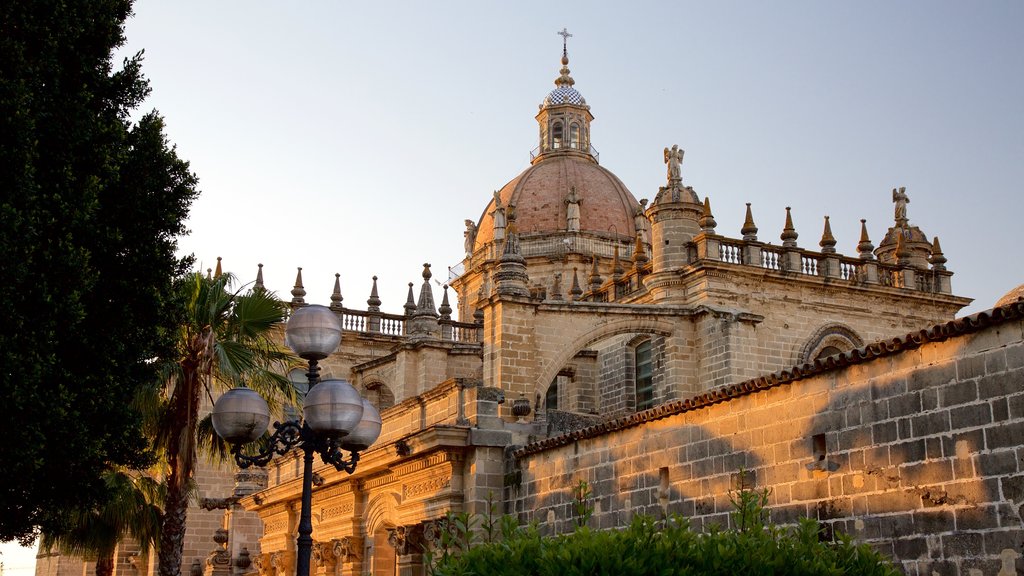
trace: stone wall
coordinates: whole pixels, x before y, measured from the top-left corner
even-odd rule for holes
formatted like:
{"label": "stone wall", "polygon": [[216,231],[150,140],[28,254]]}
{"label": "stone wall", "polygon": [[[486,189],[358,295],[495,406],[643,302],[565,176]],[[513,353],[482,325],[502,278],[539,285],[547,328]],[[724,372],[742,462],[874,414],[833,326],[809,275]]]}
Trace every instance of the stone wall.
{"label": "stone wall", "polygon": [[523,521],[537,520],[557,531],[572,529],[572,488],[582,479],[592,486],[595,529],[625,525],[634,513],[681,513],[698,529],[729,523],[730,491],[737,487],[739,470],[749,471],[754,487],[770,489],[769,511],[774,522],[791,523],[804,516],[820,519],[828,533],[839,529],[895,558],[908,574],[989,574],[1002,576],[1022,572],[1024,493],[1024,303],[1018,303],[846,355],[761,378],[527,446],[515,452],[519,480],[512,491],[513,508]]}

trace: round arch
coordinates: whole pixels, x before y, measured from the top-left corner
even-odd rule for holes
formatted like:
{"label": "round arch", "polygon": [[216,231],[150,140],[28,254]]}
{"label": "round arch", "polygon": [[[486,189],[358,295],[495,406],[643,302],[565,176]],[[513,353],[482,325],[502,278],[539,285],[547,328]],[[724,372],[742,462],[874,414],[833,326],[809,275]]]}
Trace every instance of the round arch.
{"label": "round arch", "polygon": [[635,333],[667,336],[671,336],[676,327],[673,323],[666,320],[650,318],[628,318],[600,324],[581,334],[564,347],[545,364],[534,384],[534,388],[531,396],[545,393],[548,386],[565,364],[569,362],[579,351],[598,341],[622,334]]}
{"label": "round arch", "polygon": [[852,328],[838,323],[831,323],[821,327],[809,337],[800,351],[797,364],[811,363],[823,352],[830,352],[834,350],[841,352],[848,352],[864,346],[864,341]]}
{"label": "round arch", "polygon": [[400,502],[400,495],[393,492],[382,492],[371,497],[367,504],[365,516],[365,529],[367,534],[373,534],[385,528],[396,526],[396,510]]}

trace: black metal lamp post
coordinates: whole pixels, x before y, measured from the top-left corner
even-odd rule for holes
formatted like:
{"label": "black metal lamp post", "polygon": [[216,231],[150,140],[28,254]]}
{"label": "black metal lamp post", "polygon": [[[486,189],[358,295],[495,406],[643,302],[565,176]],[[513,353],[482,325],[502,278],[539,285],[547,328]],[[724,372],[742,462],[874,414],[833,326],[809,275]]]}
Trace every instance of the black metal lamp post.
{"label": "black metal lamp post", "polygon": [[312,545],[311,500],[314,453],[319,454],[323,462],[349,474],[355,471],[359,458],[359,452],[369,447],[379,436],[382,424],[379,412],[345,380],[331,379],[320,381],[318,361],[327,357],[340,345],[342,330],[341,323],[334,312],[323,306],[310,305],[294,310],[286,326],[286,344],[300,357],[307,360],[309,388],[305,398],[302,419],[273,424],[275,430],[264,449],[253,455],[242,454],[242,447],[262,436],[271,420],[267,402],[254,391],[243,386],[227,392],[215,402],[212,417],[216,433],[232,445],[232,453],[239,467],[246,468],[254,464],[264,466],[276,455],[282,455],[297,446],[304,451],[300,521],[298,527],[296,573],[300,576],[309,576]]}

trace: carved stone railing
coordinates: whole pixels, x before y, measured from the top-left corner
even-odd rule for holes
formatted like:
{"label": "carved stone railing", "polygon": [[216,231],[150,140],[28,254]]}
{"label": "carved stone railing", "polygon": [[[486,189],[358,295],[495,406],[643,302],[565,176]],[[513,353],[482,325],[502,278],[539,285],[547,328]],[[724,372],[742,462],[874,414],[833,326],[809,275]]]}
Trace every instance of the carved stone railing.
{"label": "carved stone railing", "polygon": [[[407,316],[370,311],[341,308],[340,315],[344,331],[368,334],[378,334],[388,336],[407,336]],[[468,323],[448,320],[443,322],[450,324],[451,330],[442,331],[444,340],[473,344],[482,342],[481,327],[474,323]]]}
{"label": "carved stone railing", "polygon": [[943,269],[927,269],[882,263],[875,260],[807,250],[797,247],[784,247],[768,245],[759,242],[734,239],[710,234],[703,234],[696,237],[689,250],[689,262],[694,264],[704,261],[717,261],[733,265],[754,266],[764,269],[806,276],[814,276],[848,282],[852,285],[878,285],[930,293],[951,294],[949,278],[953,274]]}

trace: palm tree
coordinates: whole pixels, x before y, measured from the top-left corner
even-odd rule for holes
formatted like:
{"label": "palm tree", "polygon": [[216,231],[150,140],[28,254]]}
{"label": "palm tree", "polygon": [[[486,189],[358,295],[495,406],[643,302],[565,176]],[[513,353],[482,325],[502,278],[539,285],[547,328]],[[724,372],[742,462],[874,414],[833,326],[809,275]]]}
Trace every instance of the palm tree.
{"label": "palm tree", "polygon": [[41,540],[41,549],[48,550],[56,549],[65,554],[96,557],[95,576],[111,576],[114,568],[114,555],[119,542],[128,537],[133,537],[143,550],[148,550],[159,541],[162,491],[161,485],[148,476],[116,470],[107,470],[103,476],[107,496],[104,502],[95,508],[87,509],[72,509],[59,514],[60,529],[55,533],[43,533]]}
{"label": "palm tree", "polygon": [[277,345],[277,329],[287,316],[287,306],[270,293],[260,288],[244,292],[231,290],[236,278],[230,274],[221,274],[213,278],[194,273],[185,277],[181,285],[184,299],[183,317],[177,338],[177,357],[165,364],[162,394],[163,415],[154,436],[154,446],[161,451],[166,464],[166,491],[159,547],[159,575],[164,576],[180,576],[187,510],[199,443],[200,403],[204,396],[212,402],[220,393],[243,382],[269,399],[274,399],[279,393],[294,401],[294,392],[284,372],[296,359]]}

